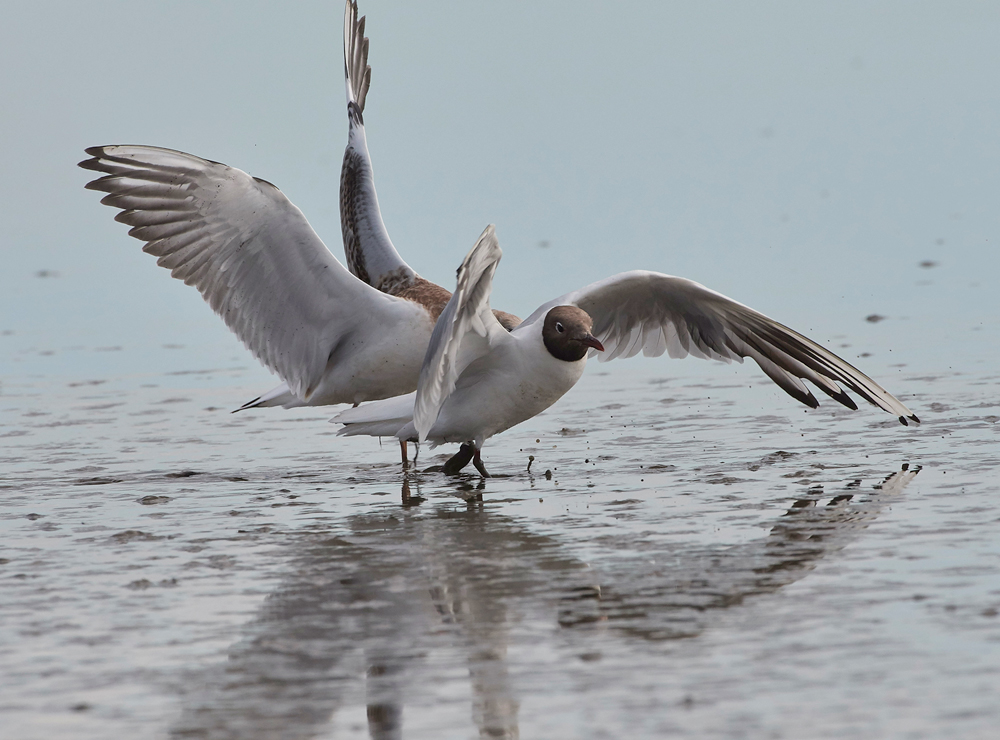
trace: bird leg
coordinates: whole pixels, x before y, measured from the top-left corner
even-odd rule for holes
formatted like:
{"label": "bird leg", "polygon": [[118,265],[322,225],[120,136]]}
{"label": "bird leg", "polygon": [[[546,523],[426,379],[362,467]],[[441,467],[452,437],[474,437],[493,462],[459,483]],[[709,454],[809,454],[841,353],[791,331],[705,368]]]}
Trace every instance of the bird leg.
{"label": "bird leg", "polygon": [[408,462],[407,453],[406,440],[400,440],[400,444],[402,463],[404,468],[407,467]]}
{"label": "bird leg", "polygon": [[484,464],[481,458],[480,450],[476,448],[473,458],[473,463],[475,467],[480,473],[484,478],[488,478],[492,477],[486,469]]}
{"label": "bird leg", "polygon": [[458,452],[446,462],[442,468],[442,472],[448,475],[453,475],[458,473],[472,460],[474,456],[478,456],[478,451],[472,442],[463,443]]}

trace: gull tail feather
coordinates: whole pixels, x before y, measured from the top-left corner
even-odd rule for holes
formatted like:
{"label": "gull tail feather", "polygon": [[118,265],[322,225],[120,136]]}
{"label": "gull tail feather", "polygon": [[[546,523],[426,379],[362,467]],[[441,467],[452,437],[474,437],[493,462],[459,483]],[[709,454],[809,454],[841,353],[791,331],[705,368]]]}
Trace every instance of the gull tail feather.
{"label": "gull tail feather", "polygon": [[345,425],[337,434],[341,436],[352,436],[363,435],[380,437],[385,436],[396,436],[412,423],[415,392],[405,395],[366,403],[354,408],[347,409],[331,419],[330,423],[337,423]]}

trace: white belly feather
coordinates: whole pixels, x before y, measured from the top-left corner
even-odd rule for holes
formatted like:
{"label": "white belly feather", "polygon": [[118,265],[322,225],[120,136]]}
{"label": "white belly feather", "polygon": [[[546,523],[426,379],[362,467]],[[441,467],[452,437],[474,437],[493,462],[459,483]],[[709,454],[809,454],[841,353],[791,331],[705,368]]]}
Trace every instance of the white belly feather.
{"label": "white belly feather", "polygon": [[[539,334],[532,332],[523,336],[511,335],[487,355],[472,363],[461,375],[455,389],[447,399],[427,438],[434,445],[449,442],[462,443],[473,440],[479,447],[487,439],[544,411],[576,384],[586,366],[586,357],[576,362],[557,360],[543,348]],[[331,421],[345,425],[340,435],[396,436],[401,439],[416,439],[417,434],[412,422],[415,393],[406,396],[367,403],[339,414]]]}

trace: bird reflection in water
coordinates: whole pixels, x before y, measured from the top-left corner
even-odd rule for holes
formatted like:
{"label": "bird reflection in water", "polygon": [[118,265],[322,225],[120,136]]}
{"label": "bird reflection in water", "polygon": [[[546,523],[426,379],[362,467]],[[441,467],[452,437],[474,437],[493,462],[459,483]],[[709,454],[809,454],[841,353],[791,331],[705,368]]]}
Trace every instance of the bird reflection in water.
{"label": "bird reflection in water", "polygon": [[[600,573],[606,586],[597,592],[584,590],[562,602],[558,621],[566,628],[605,623],[615,629],[637,637],[655,640],[697,637],[712,621],[713,613],[742,604],[749,597],[771,593],[802,578],[821,559],[843,548],[857,537],[921,470],[904,465],[902,470],[885,478],[871,494],[844,493],[830,497],[819,487],[808,490],[807,495],[797,499],[775,523],[766,538],[737,546],[723,545],[700,548],[687,546],[675,552],[664,552],[661,559],[673,564],[642,570],[617,558]],[[858,487],[859,480],[847,485],[848,490]]]}
{"label": "bird reflection in water", "polygon": [[336,530],[320,525],[288,535],[287,575],[229,651],[228,662],[185,678],[181,714],[170,735],[176,738],[306,739],[325,732],[338,709],[366,704],[369,736],[381,740],[403,737],[406,705],[419,720],[457,728],[470,721],[482,737],[518,738],[519,697],[531,692],[541,677],[508,658],[508,649],[545,645],[556,622],[584,655],[598,630],[605,648],[609,639],[629,642],[697,637],[712,625],[714,616],[801,579],[817,562],[851,543],[919,472],[906,467],[863,495],[853,483],[832,498],[817,489],[795,501],[762,539],[737,546],[676,547],[651,557],[607,557],[592,569],[573,555],[573,547],[555,537],[530,531],[524,521],[484,507],[473,484],[458,481],[453,495],[468,502],[467,507],[420,507],[419,477],[403,476],[402,507],[349,517]]}

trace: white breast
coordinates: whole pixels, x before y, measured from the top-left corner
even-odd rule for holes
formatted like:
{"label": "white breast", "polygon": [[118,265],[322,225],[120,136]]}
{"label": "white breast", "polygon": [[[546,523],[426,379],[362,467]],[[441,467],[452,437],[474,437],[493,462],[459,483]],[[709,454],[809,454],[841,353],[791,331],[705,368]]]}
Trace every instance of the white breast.
{"label": "white breast", "polygon": [[586,357],[576,362],[568,362],[556,359],[545,349],[541,334],[541,321],[535,326],[505,336],[487,355],[472,363],[461,375],[454,391],[445,403],[427,438],[434,443],[475,441],[479,446],[488,438],[540,413],[566,393],[580,379],[586,363]]}

